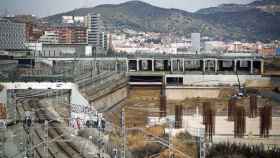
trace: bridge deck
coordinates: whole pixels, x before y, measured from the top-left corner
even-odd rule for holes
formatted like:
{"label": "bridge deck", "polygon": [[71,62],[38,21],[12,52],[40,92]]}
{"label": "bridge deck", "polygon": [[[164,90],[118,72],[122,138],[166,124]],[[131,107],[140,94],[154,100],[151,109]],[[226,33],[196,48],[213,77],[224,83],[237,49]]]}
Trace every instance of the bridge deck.
{"label": "bridge deck", "polygon": [[228,54],[230,53],[224,54],[162,54],[147,53],[143,54],[117,54],[111,55],[101,54],[97,54],[93,56],[75,55],[67,55],[59,56],[61,55],[53,56],[33,56],[19,57],[15,57],[15,59],[39,59],[60,60],[111,60],[142,59],[155,59],[159,60],[178,59],[194,59],[192,60],[198,59],[196,60],[203,59],[251,59],[258,60],[263,59],[265,58],[258,54],[246,54],[234,53]]}

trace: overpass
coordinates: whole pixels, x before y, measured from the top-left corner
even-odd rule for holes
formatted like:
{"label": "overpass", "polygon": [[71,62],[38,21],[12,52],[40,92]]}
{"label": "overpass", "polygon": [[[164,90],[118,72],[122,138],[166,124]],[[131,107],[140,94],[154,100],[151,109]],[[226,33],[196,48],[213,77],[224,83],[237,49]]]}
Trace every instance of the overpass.
{"label": "overpass", "polygon": [[60,61],[93,61],[101,64],[105,62],[109,62],[115,69],[119,71],[134,72],[145,72],[149,73],[153,72],[162,73],[160,72],[177,73],[175,74],[182,73],[217,73],[215,74],[221,73],[228,74],[224,72],[242,72],[253,75],[260,74],[264,74],[264,58],[257,54],[242,54],[238,53],[226,54],[151,54],[117,54],[109,55],[99,54],[95,54],[92,56],[80,56],[70,55],[50,53],[51,54],[39,54],[27,57],[14,58],[19,60],[28,59],[32,60],[53,62]]}

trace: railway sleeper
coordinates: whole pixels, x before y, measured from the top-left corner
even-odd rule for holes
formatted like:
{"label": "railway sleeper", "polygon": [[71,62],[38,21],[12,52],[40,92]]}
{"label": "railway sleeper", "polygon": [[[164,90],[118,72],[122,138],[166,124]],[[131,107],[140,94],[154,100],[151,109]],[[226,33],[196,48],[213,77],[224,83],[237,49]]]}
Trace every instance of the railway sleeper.
{"label": "railway sleeper", "polygon": [[[55,142],[57,145],[61,150],[62,151],[69,157],[78,158],[82,158],[82,157],[79,152],[78,153],[76,149],[72,149],[74,148],[70,145],[72,143],[60,141],[57,141]],[[49,135],[52,139],[57,137],[61,135],[57,133],[54,129],[51,129],[48,131]]]}
{"label": "railway sleeper", "polygon": [[[52,141],[52,139],[49,135],[48,138],[48,142],[49,140],[51,143],[49,143],[48,146],[49,156],[53,157],[54,158],[68,158],[68,157],[64,152],[60,152],[62,151],[58,149],[60,149],[55,142],[52,142],[50,141]],[[42,133],[46,132],[41,128],[38,128],[37,130],[38,134],[41,133],[42,135]],[[41,139],[43,142],[43,136],[41,135]]]}

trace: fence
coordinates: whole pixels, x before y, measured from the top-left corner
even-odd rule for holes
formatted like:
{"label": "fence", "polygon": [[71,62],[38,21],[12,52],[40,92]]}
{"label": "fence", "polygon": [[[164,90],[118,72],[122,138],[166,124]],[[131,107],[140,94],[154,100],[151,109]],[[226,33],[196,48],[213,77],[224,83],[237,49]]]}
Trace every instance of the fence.
{"label": "fence", "polygon": [[[103,151],[110,156],[110,157],[115,158],[115,155],[117,158],[121,158],[122,148],[122,144],[115,144],[111,142],[109,141],[111,140],[105,140],[104,137],[104,133],[101,131],[96,130],[98,129],[93,129],[93,128],[86,134],[82,136],[87,137],[92,137],[92,143],[96,145],[98,147],[100,147],[101,151]],[[126,154],[126,158],[136,158],[130,151],[126,150],[125,152]]]}

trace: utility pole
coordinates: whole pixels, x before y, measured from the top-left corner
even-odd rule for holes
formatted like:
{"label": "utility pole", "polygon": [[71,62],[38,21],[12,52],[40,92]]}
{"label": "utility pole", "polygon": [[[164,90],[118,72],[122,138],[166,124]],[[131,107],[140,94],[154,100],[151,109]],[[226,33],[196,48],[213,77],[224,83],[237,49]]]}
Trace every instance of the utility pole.
{"label": "utility pole", "polygon": [[26,140],[26,154],[25,154],[27,158],[33,158],[34,154],[33,156],[32,143],[32,135],[31,133],[32,129],[31,131],[32,123],[32,119],[31,114],[26,114],[25,121],[26,133],[27,131]]}
{"label": "utility pole", "polygon": [[12,90],[12,94],[13,104],[15,105],[13,111],[14,109],[14,116],[15,114],[14,119],[14,124],[18,123],[17,122],[17,116],[18,118],[17,113],[17,101],[16,90]]}
{"label": "utility pole", "polygon": [[118,150],[119,149],[115,148],[113,150],[113,158],[118,158]]}
{"label": "utility pole", "polygon": [[91,59],[90,63],[91,71],[90,69],[91,73],[90,71],[91,75],[91,80],[93,80],[93,71],[94,73],[93,61]]}
{"label": "utility pole", "polygon": [[173,151],[172,147],[173,149],[172,138],[172,134],[173,128],[171,119],[169,117],[168,121],[169,127],[169,139],[168,140],[169,144],[168,149],[169,147],[169,158],[173,158],[173,154],[172,149]]}
{"label": "utility pole", "polygon": [[201,129],[198,129],[199,148],[200,149],[199,153],[199,157],[201,158],[205,158],[206,157],[205,144],[205,140],[204,135],[205,137],[205,132],[203,128],[199,128]]}
{"label": "utility pole", "polygon": [[45,130],[44,140],[45,144],[44,142],[44,152],[46,156],[46,158],[48,158],[48,147],[49,149],[48,144],[49,144],[48,141],[48,122],[49,121],[45,120],[44,125],[44,132]]}
{"label": "utility pole", "polygon": [[100,129],[101,131],[100,123],[100,119],[98,115],[98,158],[101,158],[101,136]]}
{"label": "utility pole", "polygon": [[102,114],[100,115],[99,113],[98,115],[97,121],[98,123],[97,127],[98,131],[98,152],[97,157],[100,158],[104,158],[104,148],[103,133],[101,132],[104,132],[105,124],[103,127],[103,120],[104,122]]}
{"label": "utility pole", "polygon": [[1,157],[5,158],[6,157],[5,152],[5,144],[6,130],[7,130],[6,128],[6,124],[4,120],[1,120],[0,135],[0,157],[3,158]]}
{"label": "utility pole", "polygon": [[123,140],[122,145],[122,149],[121,158],[125,158],[126,156],[126,133],[125,118],[125,110],[123,107],[121,114],[121,123],[122,137],[123,138],[122,142]]}

